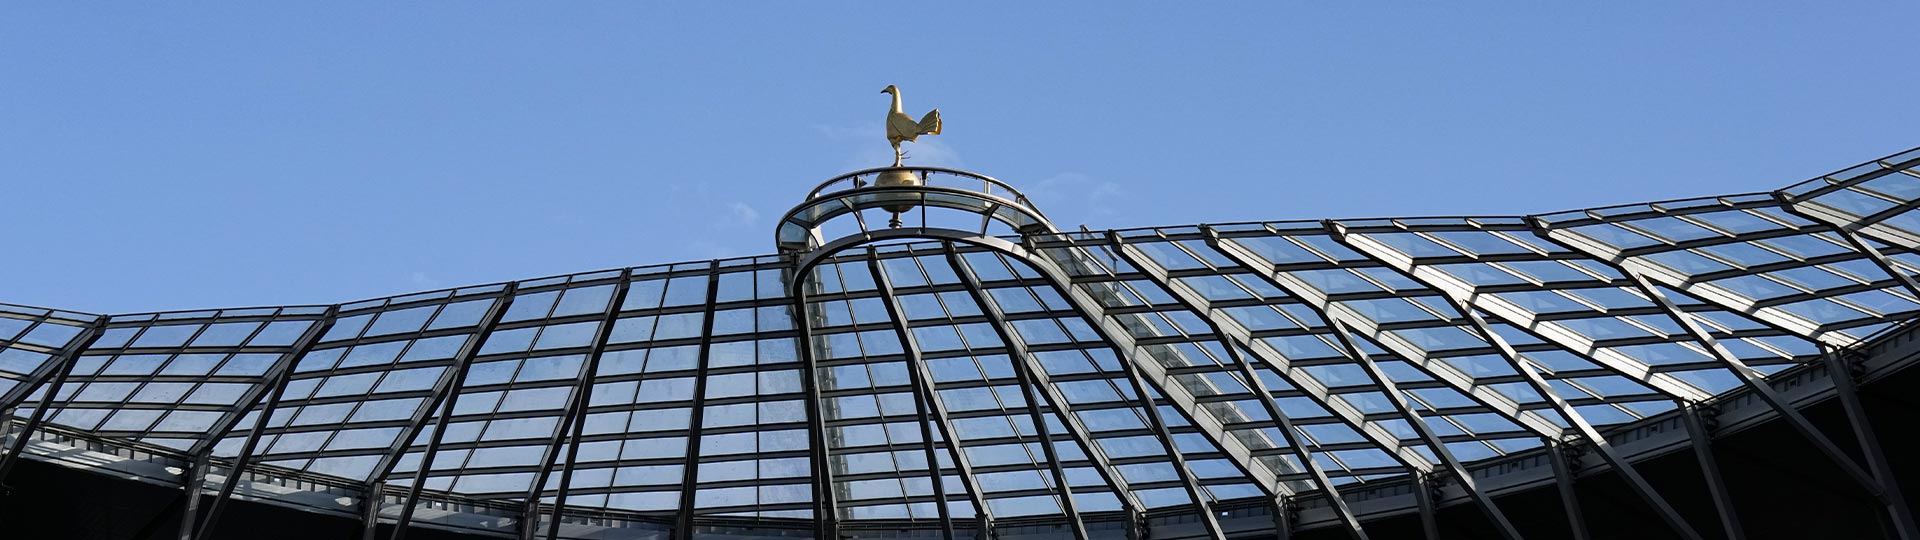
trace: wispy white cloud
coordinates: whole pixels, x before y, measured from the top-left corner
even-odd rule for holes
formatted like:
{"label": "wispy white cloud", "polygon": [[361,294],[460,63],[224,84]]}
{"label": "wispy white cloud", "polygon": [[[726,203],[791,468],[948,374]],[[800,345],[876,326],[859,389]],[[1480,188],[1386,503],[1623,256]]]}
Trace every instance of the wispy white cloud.
{"label": "wispy white cloud", "polygon": [[413,286],[421,288],[434,288],[439,287],[440,282],[421,271],[414,271],[409,274],[408,279],[409,283]]}
{"label": "wispy white cloud", "polygon": [[737,250],[709,240],[699,239],[688,242],[686,251],[698,259],[719,259],[735,257],[740,255]]}
{"label": "wispy white cloud", "polygon": [[750,205],[739,201],[734,201],[726,205],[727,212],[721,222],[722,226],[739,227],[752,227],[757,223],[760,216],[759,212]]}
{"label": "wispy white cloud", "polygon": [[1119,215],[1119,209],[1129,195],[1123,185],[1111,181],[1096,179],[1079,172],[1064,172],[1043,180],[1022,191],[1059,227],[1071,229],[1091,219],[1109,218]]}

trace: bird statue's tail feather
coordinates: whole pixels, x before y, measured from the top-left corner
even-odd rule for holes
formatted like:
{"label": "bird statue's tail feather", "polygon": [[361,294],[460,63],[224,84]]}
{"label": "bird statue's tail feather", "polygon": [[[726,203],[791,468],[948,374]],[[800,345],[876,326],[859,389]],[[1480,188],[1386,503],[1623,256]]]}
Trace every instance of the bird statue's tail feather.
{"label": "bird statue's tail feather", "polygon": [[937,135],[941,133],[942,125],[940,114],[938,109],[934,109],[925,115],[918,123],[919,134]]}

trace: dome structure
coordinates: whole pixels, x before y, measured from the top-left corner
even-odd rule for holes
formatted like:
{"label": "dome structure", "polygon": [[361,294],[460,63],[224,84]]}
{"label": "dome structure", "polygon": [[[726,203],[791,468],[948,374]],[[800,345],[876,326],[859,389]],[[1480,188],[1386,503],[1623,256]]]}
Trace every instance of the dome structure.
{"label": "dome structure", "polygon": [[848,173],[819,185],[778,224],[773,255],[623,268],[326,305],[107,315],[0,305],[0,411],[9,420],[0,478],[15,486],[8,504],[59,492],[15,475],[161,490],[127,529],[196,539],[260,537],[252,522],[313,523],[283,537],[377,538],[930,539],[1599,538],[1630,530],[1649,538],[1768,537],[1755,483],[1748,466],[1721,466],[1713,449],[1747,433],[1781,432],[1832,489],[1857,496],[1820,503],[1861,515],[1891,539],[1918,534],[1895,467],[1908,467],[1874,430],[1860,386],[1899,378],[1918,355],[1909,323],[1920,311],[1920,148],[1774,191],[1533,215],[1227,223],[1116,230],[1059,231],[1013,183],[953,169],[898,167]]}

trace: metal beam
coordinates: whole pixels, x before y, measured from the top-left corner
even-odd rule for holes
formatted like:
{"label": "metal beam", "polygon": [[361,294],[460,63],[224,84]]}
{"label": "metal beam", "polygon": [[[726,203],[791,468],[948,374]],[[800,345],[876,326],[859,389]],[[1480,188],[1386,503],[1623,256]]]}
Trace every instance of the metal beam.
{"label": "metal beam", "polygon": [[1433,485],[1431,475],[1420,473],[1409,473],[1409,480],[1410,486],[1416,505],[1416,510],[1421,526],[1424,540],[1441,540],[1437,523],[1437,509],[1434,503],[1436,489]]}
{"label": "metal beam", "polygon": [[[558,432],[570,432],[558,487],[546,536],[548,540],[556,540],[559,534],[563,513],[570,490],[579,445],[584,429],[584,417],[589,405],[599,364],[611,332],[630,289],[631,269],[623,269],[599,326],[582,372],[580,386],[574,397],[566,422]],[[547,472],[537,475],[529,493],[527,511],[520,525],[522,539],[530,539],[535,525],[533,521],[539,514],[539,495],[543,490]],[[706,331],[702,332],[701,357],[707,354],[707,338],[710,334],[712,303],[711,298],[707,305],[709,311]],[[560,441],[556,439],[551,447],[557,447]]]}
{"label": "metal beam", "polygon": [[1726,309],[1743,314],[1755,320],[1805,339],[1836,346],[1851,345],[1852,338],[1823,330],[1819,323],[1774,307],[1760,307],[1753,300],[1740,295],[1730,293],[1718,287],[1694,282],[1689,276],[1639,258],[1624,256],[1618,249],[1564,229],[1551,228],[1537,219],[1530,219],[1530,223],[1536,235],[1586,255],[1595,261],[1608,265],[1625,275],[1637,276],[1636,281],[1658,280],[1662,284]]}
{"label": "metal beam", "polygon": [[[449,362],[448,371],[437,380],[426,408],[418,411],[381,457],[366,481],[363,499],[368,508],[363,508],[362,540],[374,540],[377,536],[379,514],[384,501],[384,483],[415,436],[434,415],[433,411],[457,392],[463,380],[465,367],[476,353],[492,328],[503,315],[517,289],[516,283],[507,283],[484,314],[473,338],[466,341]],[[410,506],[413,502],[410,497],[407,501]]]}
{"label": "metal beam", "polygon": [[[23,453],[34,432],[40,427],[53,400],[71,374],[75,361],[81,353],[92,346],[104,331],[110,317],[101,315],[57,353],[51,361],[55,364],[52,369],[53,376],[45,393],[35,407],[27,422],[11,442],[4,455],[0,457],[0,490],[5,490],[7,477]],[[12,420],[10,416],[0,419],[0,428]],[[22,392],[22,399],[31,392]],[[23,382],[23,387],[34,382]]]}
{"label": "metal beam", "polygon": [[[687,455],[683,472],[683,481],[673,534],[674,540],[693,540],[695,536],[693,529],[698,489],[702,434],[710,363],[709,355],[715,302],[719,280],[718,261],[710,262],[700,349],[696,359],[697,364],[691,403],[687,443]],[[807,346],[805,320],[799,320],[802,339],[801,353],[805,366],[800,380],[809,393],[808,406],[809,419],[818,419],[818,404],[820,399],[814,384],[814,360]],[[824,530],[832,534],[815,537],[826,540],[839,540],[837,522],[826,515],[816,514],[815,519],[821,523],[833,523]],[[793,296],[800,305],[795,314],[804,313],[804,295],[796,290]],[[815,469],[815,479],[826,477],[830,485],[830,469]],[[824,460],[826,450],[824,445],[814,448],[815,454]],[[824,424],[812,424],[812,429],[823,429]],[[830,515],[834,507],[830,504],[826,507]],[[820,501],[816,490],[816,509]],[[812,437],[823,438],[825,434],[821,433]]]}
{"label": "metal beam", "polygon": [[[195,528],[198,523],[197,517],[203,498],[202,490],[204,486],[205,479],[211,466],[206,456],[200,456],[195,458],[186,471],[183,486],[185,499],[176,539],[181,540],[192,540],[195,536]],[[230,473],[229,476],[237,476]]]}
{"label": "metal beam", "polygon": [[1722,345],[1684,311],[1644,276],[1627,267],[1615,266],[1618,270],[1634,280],[1640,293],[1655,301],[1663,307],[1668,318],[1680,326],[1725,368],[1729,370],[1785,421],[1837,465],[1851,478],[1875,497],[1884,500],[1884,494],[1876,480],[1856,463],[1839,447],[1774,390],[1763,374],[1747,365]]}
{"label": "metal beam", "polygon": [[[1308,451],[1290,417],[1280,408],[1265,384],[1244,356],[1241,343],[1230,334],[1220,328],[1220,314],[1214,312],[1203,297],[1181,284],[1177,284],[1167,276],[1167,272],[1148,258],[1138,256],[1125,245],[1115,246],[1116,253],[1142,272],[1150,281],[1167,290],[1188,310],[1204,318],[1238,370],[1241,378],[1276,425],[1288,446],[1326,494],[1329,504],[1335,511],[1346,531],[1352,537],[1364,540],[1367,536],[1358,519],[1332,482]],[[1276,506],[1284,507],[1284,498],[1291,492],[1275,477],[1271,490],[1274,494]],[[1246,467],[1262,467],[1256,463],[1249,463]]]}
{"label": "metal beam", "polygon": [[[1335,399],[1323,384],[1303,369],[1295,367],[1285,356],[1264,341],[1253,338],[1250,330],[1236,320],[1215,308],[1201,295],[1184,284],[1171,279],[1165,269],[1149,260],[1141,260],[1133,263],[1147,278],[1159,284],[1187,309],[1207,320],[1214,330],[1227,339],[1246,345],[1246,350],[1291,384],[1382,450],[1414,470],[1431,473],[1433,464],[1405,445],[1386,428],[1365,419],[1365,414],[1344,401]],[[1281,493],[1273,488],[1278,483],[1255,474],[1255,480],[1273,482],[1266,486],[1271,493]],[[1261,467],[1251,467],[1255,472],[1267,472]],[[1123,328],[1115,332],[1126,336]],[[1099,305],[1088,299],[1090,305]],[[1250,457],[1245,461],[1251,465]]]}
{"label": "metal beam", "polygon": [[1651,365],[1613,350],[1597,346],[1593,340],[1553,322],[1540,320],[1533,312],[1498,296],[1479,293],[1475,286],[1429,266],[1415,265],[1413,260],[1364,235],[1345,234],[1344,227],[1337,225],[1335,238],[1356,251],[1383,262],[1415,280],[1449,297],[1457,304],[1463,304],[1486,312],[1528,333],[1622,376],[1640,383],[1675,399],[1700,400],[1712,397],[1711,393],[1666,373],[1654,372]]}
{"label": "metal beam", "polygon": [[[182,519],[182,540],[190,538],[196,540],[208,538],[217,526],[226,503],[238,485],[248,466],[266,425],[278,407],[293,371],[293,365],[312,348],[319,338],[332,328],[337,319],[338,305],[328,308],[319,324],[312,325],[289,352],[285,353],[277,364],[279,371],[268,382],[272,387],[261,413],[245,439],[226,475],[216,496],[211,503],[204,520],[197,525],[193,524],[197,518],[195,501],[190,499]],[[192,483],[187,486],[190,497],[196,498],[202,484]],[[200,457],[210,460],[212,445],[207,445],[206,454]],[[253,407],[251,402],[246,408]]]}
{"label": "metal beam", "polygon": [[[490,309],[475,335],[457,354],[456,360],[450,367],[453,371],[453,378],[449,385],[433,432],[425,449],[396,522],[390,540],[403,540],[408,530],[414,513],[419,504],[419,497],[430,473],[453,411],[456,407],[461,388],[465,383],[468,366],[510,307],[517,290],[517,283],[509,283],[499,300]],[[382,477],[374,477],[370,482],[382,482]],[[402,446],[396,455],[404,454],[406,446]],[[377,511],[372,514],[377,518]]]}
{"label": "metal beam", "polygon": [[[881,306],[887,307],[887,319],[893,328],[893,336],[900,339],[900,354],[906,355],[906,369],[912,382],[916,425],[920,425],[920,445],[927,460],[927,480],[933,483],[934,506],[941,519],[941,539],[954,540],[954,518],[947,506],[947,475],[941,475],[941,459],[933,450],[933,430],[928,424],[932,422],[927,415],[929,391],[920,377],[920,370],[925,362],[920,355],[920,342],[914,339],[914,332],[906,330],[906,309],[900,306],[900,298],[893,291],[893,281],[880,266],[871,245],[866,251],[866,268],[874,277],[874,288],[878,289]],[[985,503],[975,498],[973,505],[977,515],[985,515]],[[972,487],[970,483],[968,496],[973,496]],[[955,444],[948,437],[947,444]]]}
{"label": "metal beam", "polygon": [[1351,330],[1343,318],[1322,313],[1322,317],[1332,326],[1334,335],[1349,357],[1362,367],[1374,384],[1379,387],[1396,409],[1419,435],[1431,451],[1440,457],[1466,492],[1504,539],[1517,540],[1521,537],[1489,495],[1479,489],[1464,463],[1459,460],[1411,405],[1406,397],[1378,364],[1373,361],[1368,354],[1353,341]]}
{"label": "metal beam", "polygon": [[[1264,382],[1248,361],[1239,345],[1215,328],[1215,332],[1238,369],[1241,378],[1248,386],[1283,436],[1290,449],[1314,479],[1338,517],[1347,534],[1356,540],[1369,540],[1361,523],[1330,478],[1313,458],[1292,419],[1281,409]],[[1275,495],[1274,503],[1283,513],[1286,507],[1288,495]]]}
{"label": "metal beam", "polygon": [[943,245],[949,264],[965,285],[969,296],[988,318],[992,329],[1009,351],[1010,362],[1017,377],[1034,427],[1040,438],[1040,444],[1054,476],[1060,504],[1075,537],[1080,540],[1087,540],[1090,536],[1079,513],[1047,422],[1038,409],[1043,403],[1053,409],[1075,443],[1079,445],[1114,492],[1130,520],[1142,512],[1142,507],[1124,481],[1108,462],[1102,449],[1096,445],[1065,399],[1047,378],[1047,373],[1032,357],[1023,339],[1009,328],[1003,312],[987,295],[978,278],[949,242]]}
{"label": "metal beam", "polygon": [[1545,450],[1556,479],[1556,485],[1570,529],[1570,537],[1574,540],[1589,540],[1590,536],[1585,523],[1584,514],[1578,501],[1576,490],[1576,477],[1572,470],[1571,457],[1567,455],[1572,448],[1559,440],[1548,444]]}
{"label": "metal beam", "polygon": [[1728,540],[1744,540],[1744,532],[1730,494],[1724,482],[1712,449],[1712,436],[1702,417],[1712,418],[1711,411],[1695,404],[1681,403],[1676,412],[1682,419],[1691,441],[1691,445],[1724,532]]}
{"label": "metal beam", "polygon": [[[207,430],[208,436],[195,443],[188,451],[190,455],[211,457],[213,447],[222,439],[231,434],[232,429],[241,422],[252,407],[260,403],[260,399],[272,391],[276,380],[283,384],[291,377],[282,377],[282,373],[290,373],[300,358],[313,347],[313,343],[306,341],[304,349],[300,340],[291,345],[296,348],[280,358],[265,375],[262,382],[266,383],[244,395],[236,405],[246,404],[224,415]],[[329,325],[337,316],[337,308],[332,307],[320,318],[311,320],[309,331],[315,330],[311,326]],[[263,323],[248,336],[249,340],[256,336],[274,321],[268,321]],[[321,329],[317,336],[323,336],[327,329]],[[196,337],[207,330],[203,329],[195,333]]]}
{"label": "metal beam", "polygon": [[1127,324],[1118,316],[1108,315],[1103,308],[1104,304],[1085,288],[1075,284],[1052,258],[1020,256],[1033,268],[1047,277],[1056,290],[1072,305],[1075,312],[1082,317],[1122,361],[1123,369],[1130,369],[1159,389],[1163,397],[1178,410],[1185,413],[1192,426],[1226,455],[1227,459],[1269,495],[1286,494],[1274,473],[1256,462],[1251,452],[1242,441],[1227,434],[1223,421],[1203,411],[1198,399],[1184,384],[1173,379],[1152,350],[1138,344]]}
{"label": "metal beam", "polygon": [[1898,480],[1859,397],[1853,364],[1839,352],[1823,348],[1823,357],[1837,395],[1871,473],[1879,481],[1884,493],[1882,498],[1883,508],[1896,535],[1903,540],[1913,540],[1920,537],[1920,526],[1902,491]]}
{"label": "metal beam", "polygon": [[[1207,502],[1207,497],[1179,449],[1175,446],[1172,436],[1159,410],[1154,394],[1143,381],[1131,357],[1122,356],[1119,363],[1134,392],[1139,399],[1150,428],[1154,431],[1184,488],[1194,505],[1195,513],[1210,537],[1219,540],[1225,540],[1225,534]],[[1205,414],[1202,410],[1194,414]],[[1116,346],[1115,353],[1120,354]]]}
{"label": "metal beam", "polygon": [[1840,228],[1834,227],[1833,232],[1843,238],[1857,251],[1863,254],[1872,262],[1891,277],[1902,287],[1917,300],[1920,300],[1920,282],[1916,282],[1915,278],[1900,269],[1884,254],[1869,244],[1857,233]]}
{"label": "metal beam", "polygon": [[[1915,253],[1920,253],[1920,238],[1916,238],[1913,234],[1893,229],[1879,222],[1875,216],[1855,217],[1828,207],[1816,200],[1803,199],[1785,204],[1781,207],[1793,214],[1833,226],[1840,230],[1852,232]],[[1894,210],[1911,210],[1914,205],[1910,203],[1897,206]],[[1776,192],[1776,198],[1782,198],[1783,194]]]}
{"label": "metal beam", "polygon": [[[1554,389],[1536,367],[1520,355],[1468,302],[1472,296],[1447,293],[1452,306],[1467,322],[1471,332],[1494,348],[1500,357],[1519,374],[1531,389],[1545,400],[1622,478],[1673,530],[1688,540],[1703,540],[1701,536],[1670,503],[1642,477],[1630,461],[1616,450],[1607,439]],[[1338,227],[1331,225],[1333,240],[1361,253],[1380,258],[1375,252],[1380,247],[1353,241]],[[1440,288],[1424,279],[1438,272],[1415,273],[1404,269],[1395,268],[1405,277],[1435,289]],[[1557,437],[1546,439],[1550,452],[1556,451],[1561,441]],[[1572,497],[1569,490],[1563,496]]]}

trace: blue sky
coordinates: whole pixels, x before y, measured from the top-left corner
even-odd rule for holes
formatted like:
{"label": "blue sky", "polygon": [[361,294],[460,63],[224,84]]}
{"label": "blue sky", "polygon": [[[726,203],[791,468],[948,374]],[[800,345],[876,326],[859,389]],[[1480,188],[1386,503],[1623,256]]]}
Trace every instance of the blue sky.
{"label": "blue sky", "polygon": [[1671,2],[1341,5],[1001,4],[979,9],[867,3],[517,3],[89,4],[10,4],[0,20],[0,301],[107,313],[338,301],[594,269],[772,252],[772,222],[820,180],[890,160],[880,129],[888,83],[902,86],[910,113],[940,107],[947,132],[913,148],[914,163],[965,167],[1023,186],[1060,225],[1103,228],[1269,219],[1536,213],[1591,206],[1765,190],[1920,145],[1914,2],[1851,5]]}

